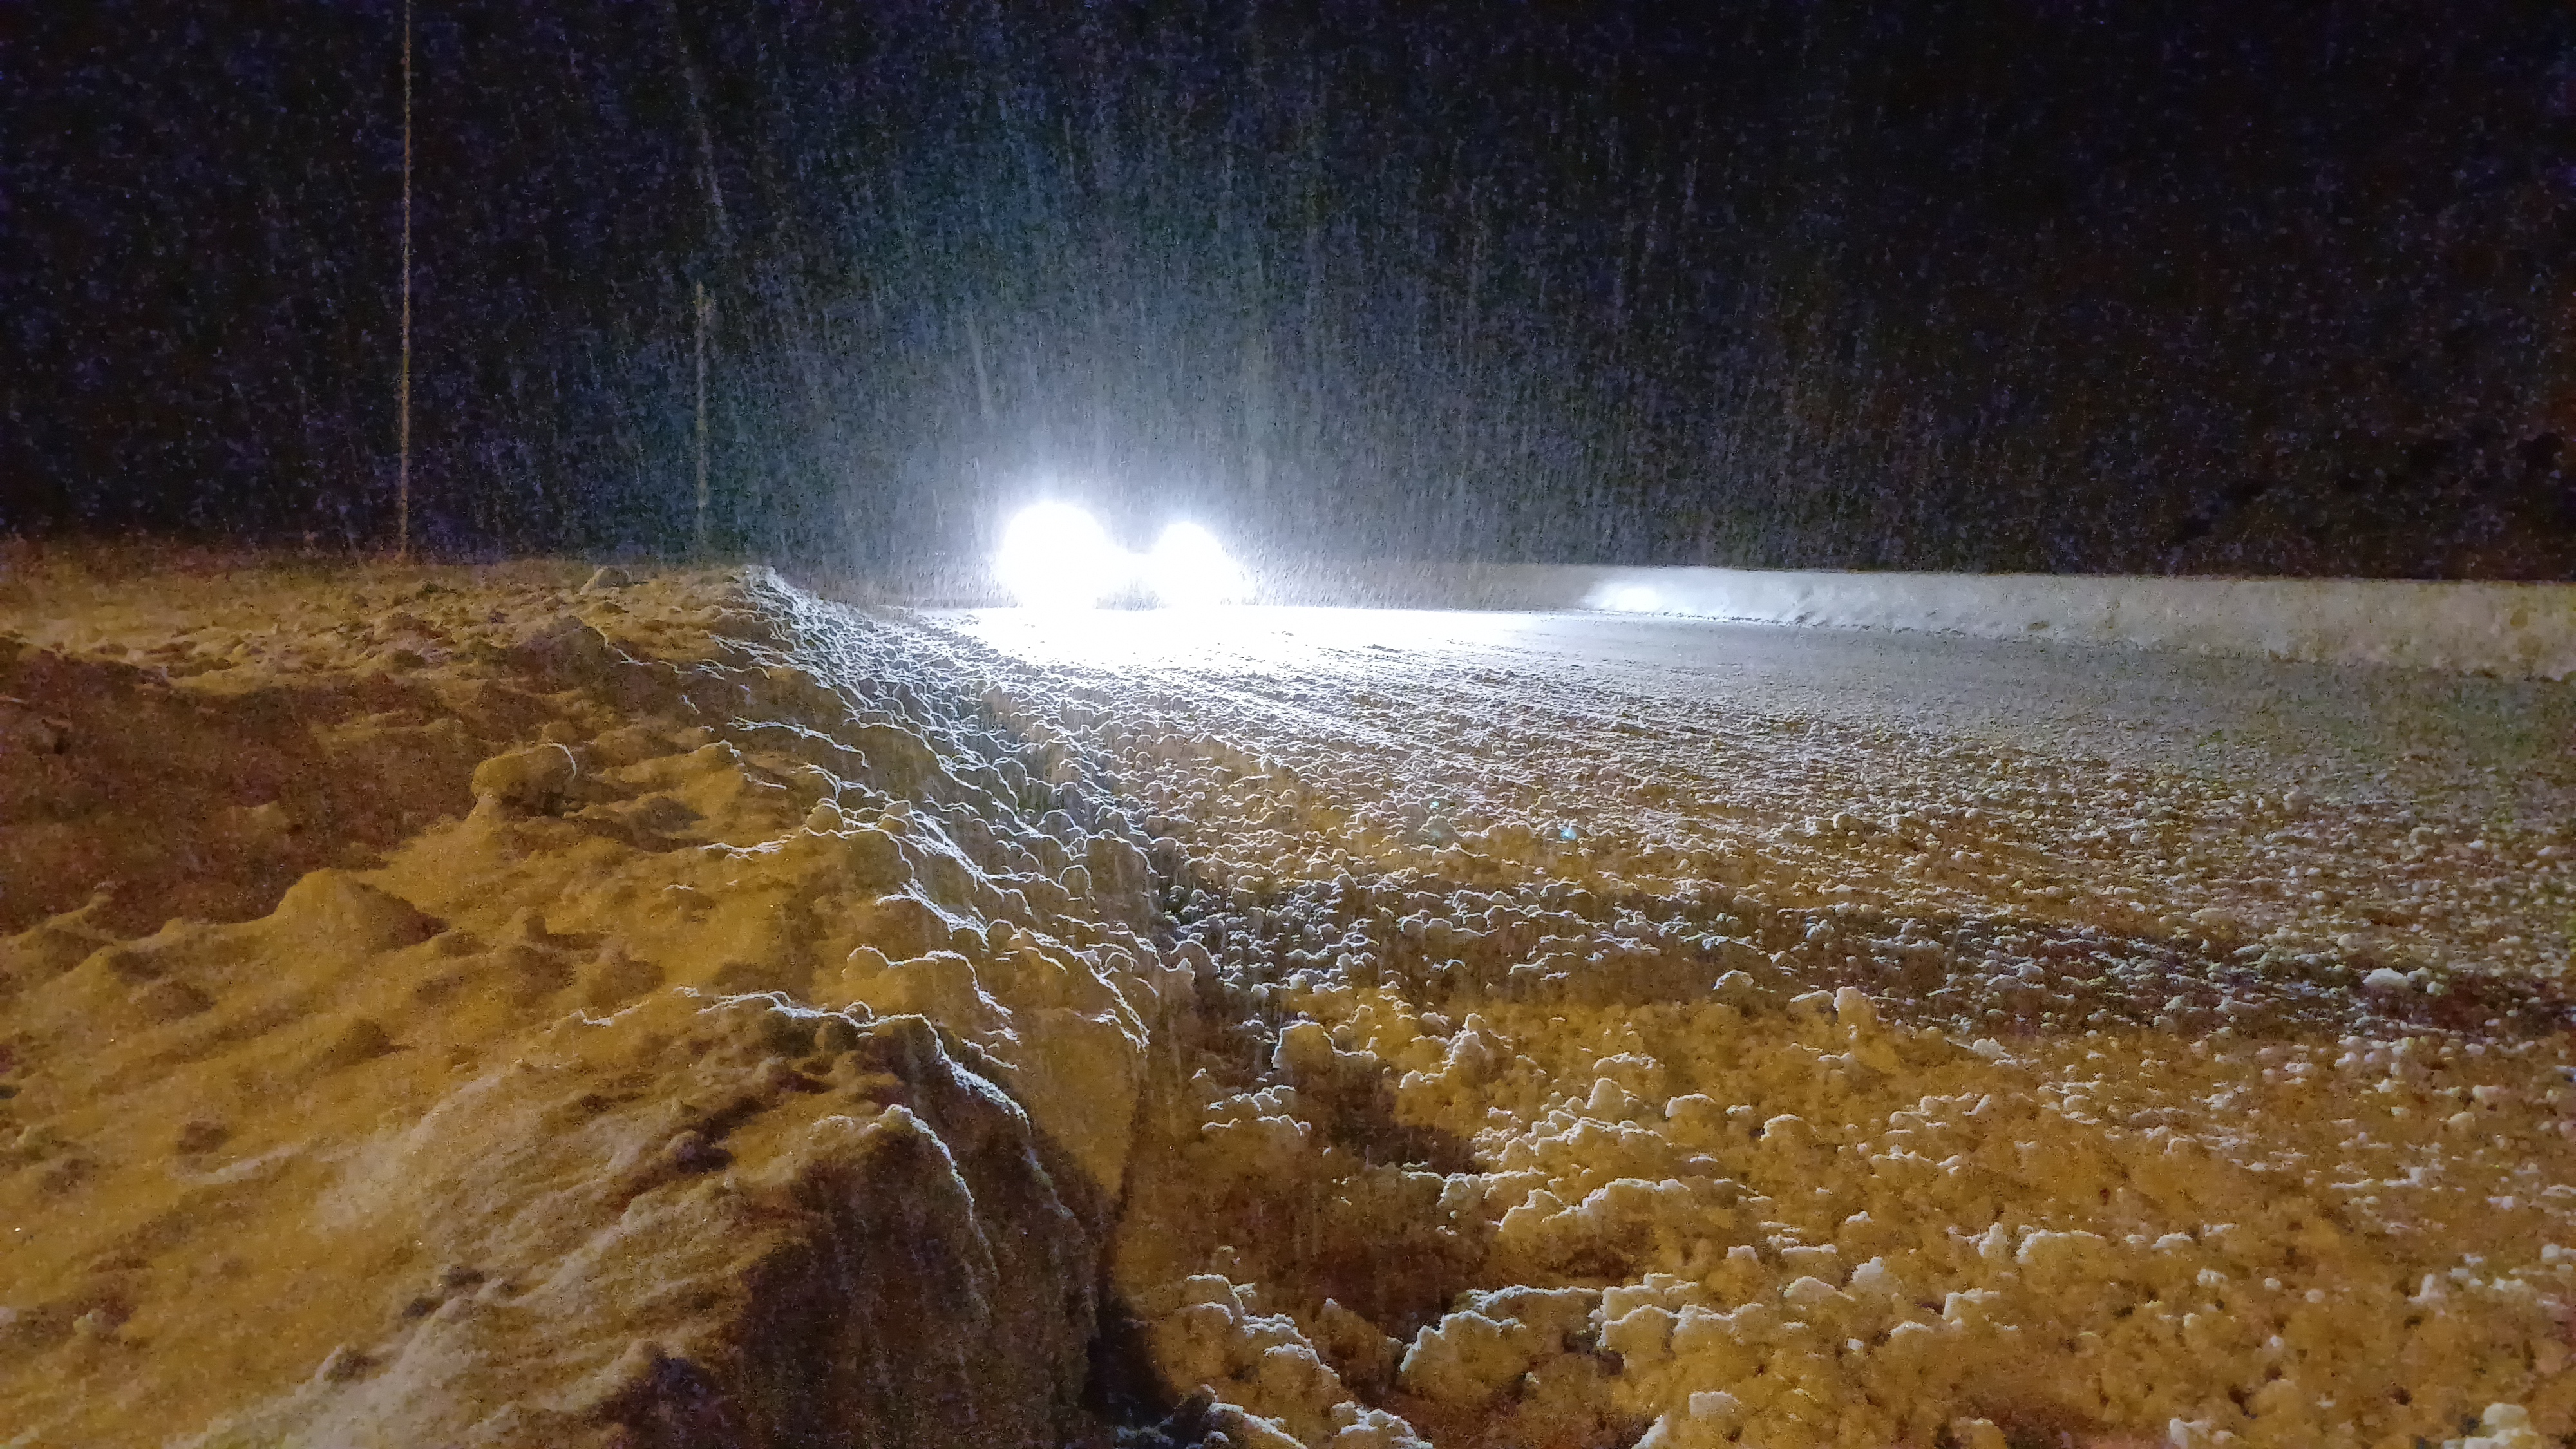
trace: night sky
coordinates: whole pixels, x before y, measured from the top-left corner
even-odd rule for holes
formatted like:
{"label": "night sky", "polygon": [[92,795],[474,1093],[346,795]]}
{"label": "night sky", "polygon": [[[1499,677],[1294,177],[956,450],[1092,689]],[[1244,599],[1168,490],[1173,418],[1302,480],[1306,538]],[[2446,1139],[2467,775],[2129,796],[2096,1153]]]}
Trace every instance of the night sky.
{"label": "night sky", "polygon": [[[788,561],[885,562],[979,549],[1008,505],[1051,483],[1138,534],[1183,513],[1263,546],[1320,554],[1852,567],[2576,578],[2576,127],[2576,12],[2555,0],[2161,4],[2148,0],[1762,0],[1741,4],[1054,4],[417,1],[415,527],[433,550],[674,553],[691,538],[696,285],[710,296],[711,473],[719,544]],[[0,8],[0,533],[143,531],[210,539],[375,547],[391,541],[400,177],[400,4],[24,4]]]}

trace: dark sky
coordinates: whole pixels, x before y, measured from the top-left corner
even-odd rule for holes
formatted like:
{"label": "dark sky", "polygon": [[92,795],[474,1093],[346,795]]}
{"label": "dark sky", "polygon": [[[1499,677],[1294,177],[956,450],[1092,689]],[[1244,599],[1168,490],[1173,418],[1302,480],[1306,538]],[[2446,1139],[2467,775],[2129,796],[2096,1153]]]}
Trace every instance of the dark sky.
{"label": "dark sky", "polygon": [[[1756,0],[1746,4],[708,4],[418,0],[415,510],[439,549],[677,549],[690,536],[696,284],[710,294],[711,471],[721,540],[781,556],[885,557],[977,547],[1003,507],[1052,479],[1135,529],[1184,511],[1245,537],[1312,552],[1880,567],[2576,577],[2576,272],[2576,22],[2557,0],[2383,0],[2346,4]],[[0,42],[0,531],[120,529],[365,544],[390,534],[400,173],[400,6],[161,3],[9,6]]]}

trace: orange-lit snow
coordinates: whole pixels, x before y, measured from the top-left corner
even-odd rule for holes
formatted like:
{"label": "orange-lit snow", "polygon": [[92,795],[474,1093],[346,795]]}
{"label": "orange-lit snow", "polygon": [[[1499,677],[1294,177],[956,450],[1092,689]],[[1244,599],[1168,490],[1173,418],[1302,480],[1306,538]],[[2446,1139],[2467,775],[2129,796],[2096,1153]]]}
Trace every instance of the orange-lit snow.
{"label": "orange-lit snow", "polygon": [[1310,1446],[2073,1444],[2538,1445],[2575,1430],[2576,1171],[2565,994],[2576,798],[2565,685],[1599,616],[1247,610],[922,616],[830,605],[765,575],[296,567],[142,576],[55,558],[0,587],[0,1442],[19,1444],[1098,1443],[1159,1397],[1174,1440]]}

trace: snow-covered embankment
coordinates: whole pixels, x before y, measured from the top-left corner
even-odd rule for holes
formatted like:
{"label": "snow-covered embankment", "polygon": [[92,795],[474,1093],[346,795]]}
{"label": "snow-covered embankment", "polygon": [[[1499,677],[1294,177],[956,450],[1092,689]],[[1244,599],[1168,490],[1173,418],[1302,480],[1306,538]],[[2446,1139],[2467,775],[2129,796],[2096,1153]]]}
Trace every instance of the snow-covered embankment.
{"label": "snow-covered embankment", "polygon": [[1108,1433],[1082,1410],[1098,1256],[1118,1194],[1147,1043],[1193,982],[1149,941],[1154,865],[1063,740],[996,734],[976,702],[852,616],[824,617],[762,573],[625,579],[534,563],[481,570],[251,566],[220,577],[28,589],[34,608],[0,611],[0,1225],[0,1433],[12,1446],[1090,1444]]}

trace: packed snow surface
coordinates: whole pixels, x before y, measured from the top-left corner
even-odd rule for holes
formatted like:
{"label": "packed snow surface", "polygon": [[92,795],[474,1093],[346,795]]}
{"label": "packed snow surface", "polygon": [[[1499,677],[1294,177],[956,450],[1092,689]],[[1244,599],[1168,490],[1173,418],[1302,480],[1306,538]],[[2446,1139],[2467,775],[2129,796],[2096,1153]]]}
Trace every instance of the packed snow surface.
{"label": "packed snow surface", "polygon": [[748,573],[258,567],[182,576],[51,559],[0,585],[0,1444],[1437,1445],[2543,1445],[2575,1431],[2576,1184],[2566,995],[2576,794],[2566,685],[2029,644],[1585,615],[1269,609],[927,615],[850,608]]}

